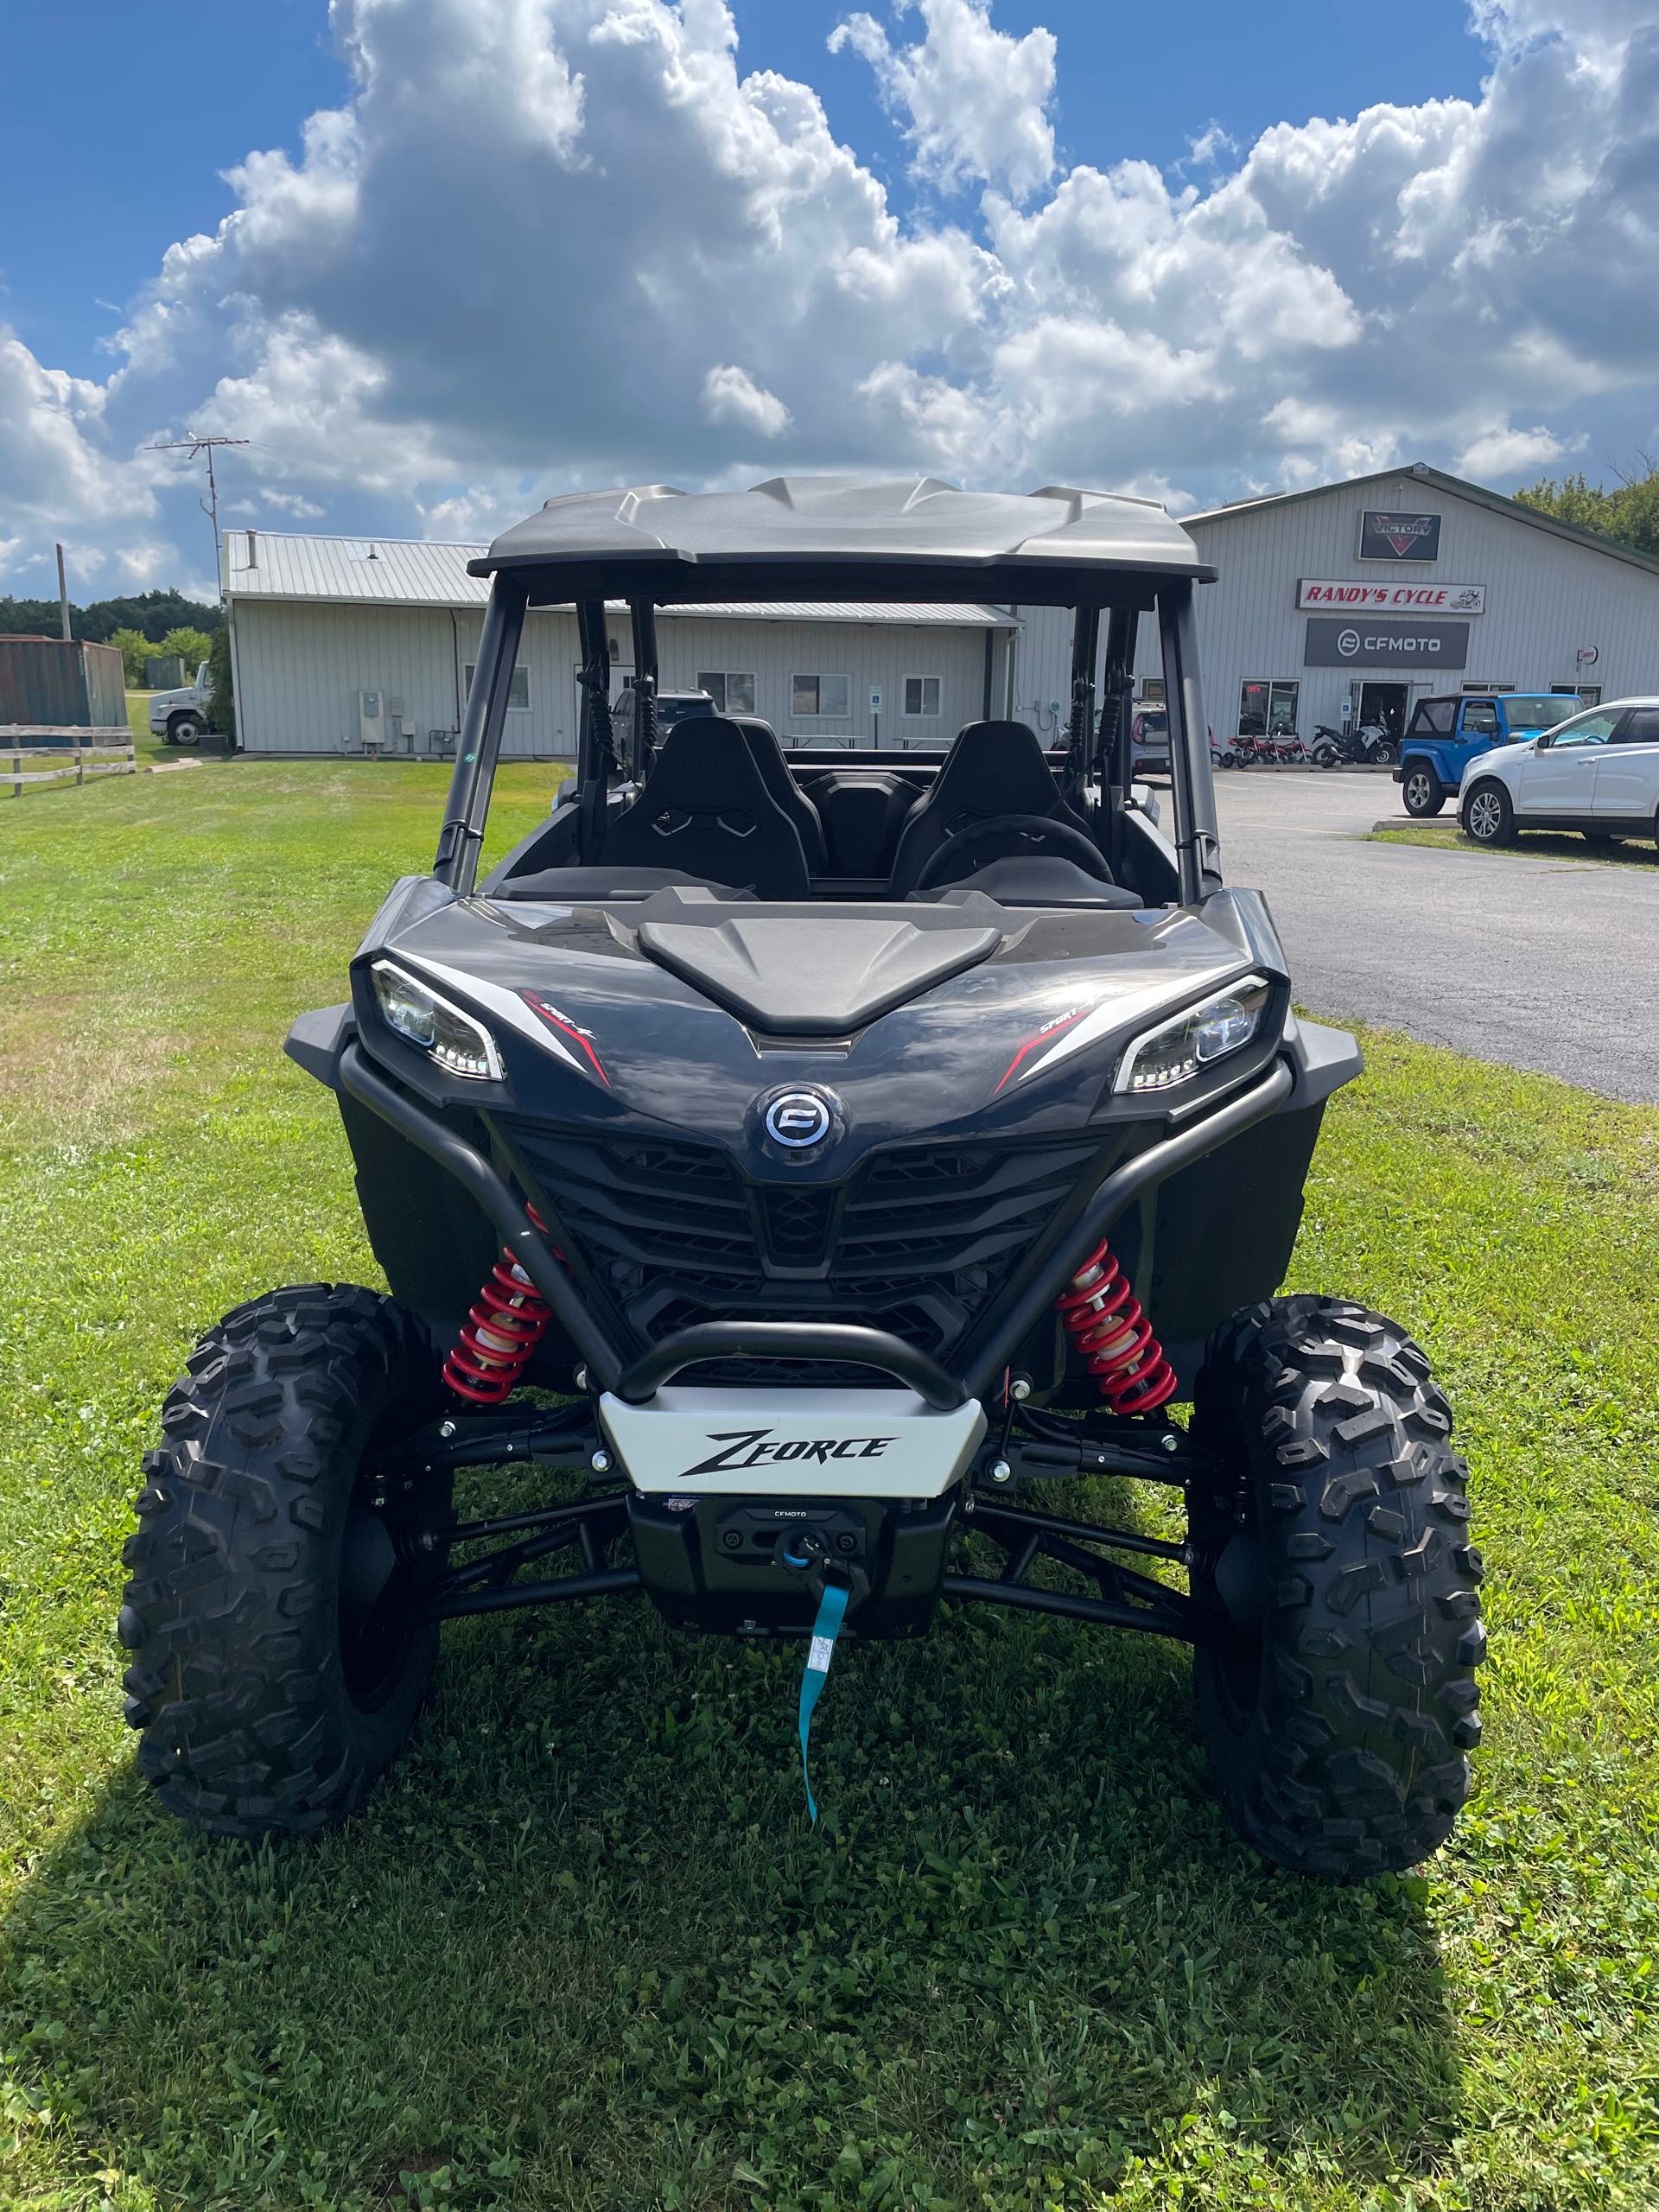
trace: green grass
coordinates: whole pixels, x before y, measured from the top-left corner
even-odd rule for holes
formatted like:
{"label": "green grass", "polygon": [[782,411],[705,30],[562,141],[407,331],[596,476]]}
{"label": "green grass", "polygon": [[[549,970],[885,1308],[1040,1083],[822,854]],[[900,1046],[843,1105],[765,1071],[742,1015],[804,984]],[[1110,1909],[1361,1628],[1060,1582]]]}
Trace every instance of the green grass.
{"label": "green grass", "polygon": [[1368,842],[1415,845],[1469,853],[1652,869],[1659,865],[1659,851],[1650,841],[1627,840],[1594,844],[1580,833],[1524,831],[1512,845],[1497,847],[1481,845],[1465,836],[1454,820],[1433,820],[1399,826],[1377,827],[1370,834]]}
{"label": "green grass", "polygon": [[[292,1013],[338,997],[347,955],[388,882],[430,855],[443,772],[361,764],[237,765],[106,784],[60,804],[0,810],[0,1344],[7,1409],[0,1481],[0,2204],[34,2208],[1281,2208],[1283,2212],[1547,2212],[1659,2199],[1659,1344],[1652,1263],[1659,1224],[1659,1116],[1383,1037],[1327,1119],[1291,1282],[1353,1293],[1407,1319],[1436,1353],[1471,1462],[1493,1634],[1477,1796],[1450,1847],[1417,1876],[1343,1891],[1273,1873],[1236,1843],[1204,1789],[1179,1650],[1042,1621],[950,1614],[923,1645],[849,1649],[831,1677],[813,1743],[823,1827],[805,1827],[792,1729],[799,1655],[672,1638],[642,1606],[504,1617],[449,1630],[435,1707],[392,1783],[354,1826],[314,1846],[252,1850],[205,1842],[164,1821],[132,1772],[111,1625],[137,1462],[195,1328],[253,1290],[289,1280],[373,1277],[332,1102],[276,1050]],[[546,806],[553,771],[505,772],[496,846]]]}

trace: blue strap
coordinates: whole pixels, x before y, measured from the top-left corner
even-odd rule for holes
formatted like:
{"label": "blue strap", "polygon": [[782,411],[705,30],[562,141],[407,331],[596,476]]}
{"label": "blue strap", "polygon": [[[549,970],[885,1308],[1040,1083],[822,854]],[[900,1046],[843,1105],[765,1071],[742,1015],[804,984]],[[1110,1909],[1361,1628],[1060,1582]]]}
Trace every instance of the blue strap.
{"label": "blue strap", "polygon": [[798,1728],[807,1805],[811,1823],[817,1823],[817,1809],[810,1785],[808,1757],[810,1722],[830,1665],[850,1592],[845,1586],[826,1580],[812,1632],[799,1694]]}

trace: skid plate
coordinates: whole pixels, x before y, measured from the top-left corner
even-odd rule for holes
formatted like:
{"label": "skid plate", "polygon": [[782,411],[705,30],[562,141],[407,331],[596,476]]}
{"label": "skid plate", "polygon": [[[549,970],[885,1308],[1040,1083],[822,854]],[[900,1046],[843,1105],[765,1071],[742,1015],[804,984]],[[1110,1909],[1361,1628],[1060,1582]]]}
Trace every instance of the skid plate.
{"label": "skid plate", "polygon": [[644,1405],[631,1405],[607,1393],[599,1402],[601,1423],[635,1489],[646,1493],[772,1497],[927,1498],[939,1496],[963,1475],[985,1433],[987,1416],[976,1401],[946,1413],[931,1409],[914,1393],[903,1389],[710,1389],[669,1386]]}

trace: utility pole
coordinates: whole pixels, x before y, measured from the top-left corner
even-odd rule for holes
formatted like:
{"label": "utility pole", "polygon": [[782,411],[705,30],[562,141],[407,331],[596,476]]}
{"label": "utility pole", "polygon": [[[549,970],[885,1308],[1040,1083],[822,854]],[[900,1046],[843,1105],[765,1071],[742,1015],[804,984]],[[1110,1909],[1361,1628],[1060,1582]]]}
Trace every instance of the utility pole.
{"label": "utility pole", "polygon": [[221,603],[224,597],[222,561],[219,528],[214,455],[216,448],[249,445],[250,440],[226,435],[188,434],[185,441],[154,445],[149,450],[186,450],[193,461],[205,453],[207,458],[209,490],[209,501],[198,501],[203,512],[211,518],[214,541],[216,575]]}
{"label": "utility pole", "polygon": [[71,617],[67,587],[64,547],[60,542],[55,547],[59,590],[61,637],[65,641],[70,640],[72,636]]}

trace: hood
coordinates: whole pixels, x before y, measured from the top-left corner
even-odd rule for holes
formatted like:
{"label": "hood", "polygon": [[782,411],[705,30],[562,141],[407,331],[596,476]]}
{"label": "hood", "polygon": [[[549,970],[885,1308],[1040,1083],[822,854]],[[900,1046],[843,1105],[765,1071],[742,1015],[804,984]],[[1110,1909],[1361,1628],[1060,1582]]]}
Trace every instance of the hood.
{"label": "hood", "polygon": [[486,1023],[499,1045],[504,1084],[449,1084],[445,1098],[499,1116],[700,1135],[756,1155],[766,1103],[797,1085],[826,1099],[834,1134],[808,1160],[777,1154],[773,1172],[838,1177],[861,1150],[902,1137],[1073,1131],[1093,1117],[1144,1120],[1168,1109],[1166,1100],[1115,1096],[1110,1084],[1125,1043],[1173,1013],[1254,969],[1282,987],[1256,1045],[1221,1072],[1184,1087],[1178,1110],[1272,1056],[1288,1001],[1283,956],[1259,895],[1224,890],[1199,911],[1014,910],[977,893],[939,904],[791,906],[665,893],[629,908],[454,899],[425,878],[394,893],[353,964],[353,996],[364,1044],[397,1073],[430,1092],[435,1083],[424,1056],[393,1038],[378,1015],[371,969],[384,958]]}

